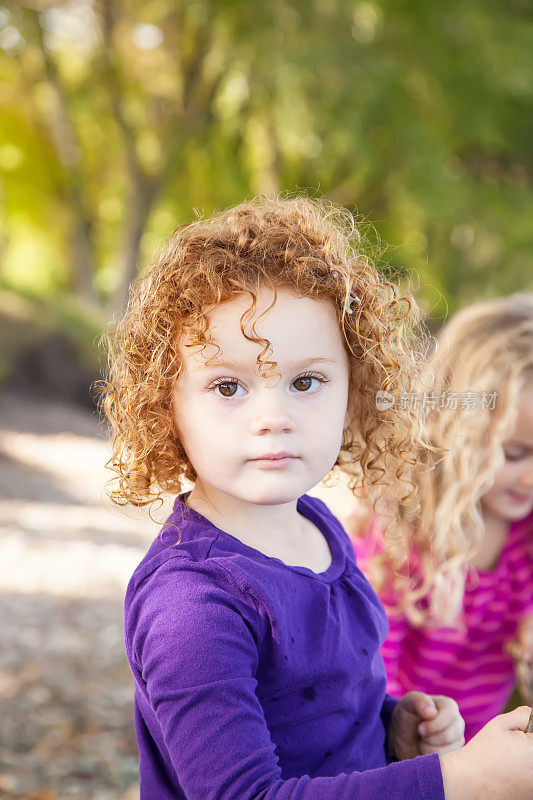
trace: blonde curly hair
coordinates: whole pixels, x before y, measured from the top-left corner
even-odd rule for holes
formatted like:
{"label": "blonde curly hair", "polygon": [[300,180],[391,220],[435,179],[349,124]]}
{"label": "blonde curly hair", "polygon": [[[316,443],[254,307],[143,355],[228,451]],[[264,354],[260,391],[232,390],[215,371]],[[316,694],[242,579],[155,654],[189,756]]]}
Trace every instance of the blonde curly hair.
{"label": "blonde curly hair", "polygon": [[[361,488],[390,520],[389,533],[399,554],[407,552],[408,529],[403,520],[412,519],[419,507],[413,478],[414,454],[426,447],[420,415],[397,406],[378,413],[375,400],[377,391],[408,392],[417,387],[423,356],[416,344],[424,341],[417,304],[379,273],[363,250],[362,238],[351,213],[325,201],[263,196],[177,229],[167,240],[154,264],[132,285],[127,310],[115,331],[104,336],[109,348],[109,372],[102,386],[101,406],[113,429],[113,453],[108,465],[116,474],[109,495],[117,504],[148,505],[160,500],[164,493],[181,493],[197,477],[175,429],[170,395],[182,367],[178,344],[185,333],[194,345],[206,345],[210,340],[207,315],[219,304],[242,292],[251,295],[251,305],[240,321],[254,311],[259,287],[286,288],[301,296],[327,300],[333,305],[350,363],[350,399],[354,412],[352,425],[345,432],[339,456],[326,481],[335,482],[334,473],[340,470],[349,474],[349,485],[354,493]],[[265,339],[250,339],[265,345],[257,361],[268,367],[263,378],[277,362],[260,360],[270,344]]]}
{"label": "blonde curly hair", "polygon": [[[391,612],[403,611],[413,626],[456,625],[462,604],[468,562],[478,553],[483,541],[484,529],[480,503],[483,494],[491,487],[497,472],[504,462],[503,443],[512,433],[517,418],[519,395],[525,383],[533,378],[533,294],[525,293],[475,303],[458,312],[443,328],[428,366],[437,394],[456,401],[427,410],[427,431],[433,450],[424,452],[429,468],[419,473],[421,512],[411,539],[419,561],[415,570],[396,570],[385,549],[370,561],[369,568],[372,582]],[[476,396],[479,402],[469,403],[468,397]],[[395,602],[386,602],[389,595],[393,596]]]}

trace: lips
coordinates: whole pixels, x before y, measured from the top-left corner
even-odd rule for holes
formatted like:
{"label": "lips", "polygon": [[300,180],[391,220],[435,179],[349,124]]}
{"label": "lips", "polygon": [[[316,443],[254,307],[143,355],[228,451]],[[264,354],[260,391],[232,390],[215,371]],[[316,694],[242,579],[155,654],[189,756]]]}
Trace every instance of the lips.
{"label": "lips", "polygon": [[521,494],[513,491],[509,491],[509,496],[516,502],[520,503],[533,502],[533,496]]}
{"label": "lips", "polygon": [[271,453],[252,459],[253,460],[277,460],[285,458],[296,458],[296,456],[286,452],[281,452],[279,453]]}

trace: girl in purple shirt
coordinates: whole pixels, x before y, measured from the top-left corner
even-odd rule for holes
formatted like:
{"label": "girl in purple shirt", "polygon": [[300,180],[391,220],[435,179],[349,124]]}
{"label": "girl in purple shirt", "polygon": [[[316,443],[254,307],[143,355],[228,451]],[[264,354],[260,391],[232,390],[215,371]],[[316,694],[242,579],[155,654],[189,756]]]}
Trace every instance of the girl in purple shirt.
{"label": "girl in purple shirt", "polygon": [[129,582],[125,607],[126,649],[135,684],[135,720],[139,747],[142,800],[371,800],[461,800],[481,796],[527,798],[533,794],[533,737],[525,733],[529,709],[524,707],[494,720],[464,749],[464,725],[454,700],[412,691],[399,700],[385,694],[385,673],[379,649],[388,628],[382,606],[357,566],[353,549],[341,525],[323,503],[304,494],[331,472],[349,471],[352,485],[385,502],[396,543],[406,551],[409,522],[416,510],[412,455],[425,445],[421,419],[407,408],[387,405],[386,390],[410,392],[416,384],[419,363],[410,346],[417,306],[383,278],[361,252],[350,215],[318,202],[261,198],[181,229],[170,238],[156,263],[132,290],[128,311],[111,340],[111,371],[103,403],[114,430],[112,465],[118,476],[113,499],[144,506],[158,500],[164,491],[178,494],[171,516]]}

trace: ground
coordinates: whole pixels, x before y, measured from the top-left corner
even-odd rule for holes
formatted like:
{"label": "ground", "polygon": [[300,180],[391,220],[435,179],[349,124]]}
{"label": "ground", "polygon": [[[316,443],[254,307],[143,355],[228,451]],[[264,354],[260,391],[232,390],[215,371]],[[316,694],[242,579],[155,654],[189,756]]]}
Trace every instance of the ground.
{"label": "ground", "polygon": [[[120,510],[104,500],[108,451],[103,430],[95,414],[75,407],[12,395],[0,397],[0,614],[2,637],[0,661],[0,797],[11,800],[135,800],[139,797],[137,752],[133,722],[133,688],[123,646],[122,605],[127,580],[159,529],[144,511]],[[341,518],[347,513],[350,497],[345,485],[329,489],[317,486],[311,493],[321,495]],[[167,516],[164,508],[157,515],[161,521]]]}
{"label": "ground", "polygon": [[103,504],[107,447],[96,416],[75,407],[11,397],[3,397],[0,409],[0,525],[2,534],[0,546],[0,613],[3,644],[0,657],[0,694],[3,710],[0,720],[0,797],[36,800],[134,800],[138,795],[138,765],[132,713],[132,687],[123,648],[122,625],[122,597],[128,577],[157,530],[144,514],[135,519]]}

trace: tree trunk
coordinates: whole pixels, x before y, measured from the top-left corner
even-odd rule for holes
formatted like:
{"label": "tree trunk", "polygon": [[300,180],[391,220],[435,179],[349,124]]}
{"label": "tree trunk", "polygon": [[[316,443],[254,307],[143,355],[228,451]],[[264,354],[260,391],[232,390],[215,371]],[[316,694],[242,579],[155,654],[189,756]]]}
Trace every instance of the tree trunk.
{"label": "tree trunk", "polygon": [[119,263],[119,273],[117,285],[111,303],[112,311],[122,314],[126,308],[130,285],[137,276],[141,241],[152,206],[157,193],[159,182],[154,179],[140,179],[133,181],[130,204],[126,212],[126,228]]}
{"label": "tree trunk", "polygon": [[38,11],[27,8],[25,12],[40,49],[47,81],[54,91],[56,104],[54,109],[45,116],[45,123],[62,169],[63,192],[72,214],[72,221],[70,234],[71,252],[70,263],[73,289],[77,295],[85,304],[96,308],[101,306],[94,284],[94,251],[91,237],[92,225],[85,193],[85,184],[81,168],[82,155],[75,124],[70,114],[64,86],[56,64],[45,44]]}
{"label": "tree trunk", "polygon": [[72,280],[75,293],[85,304],[94,308],[100,308],[101,306],[93,283],[94,261],[93,249],[88,220],[77,214],[74,220],[71,239],[72,249]]}

